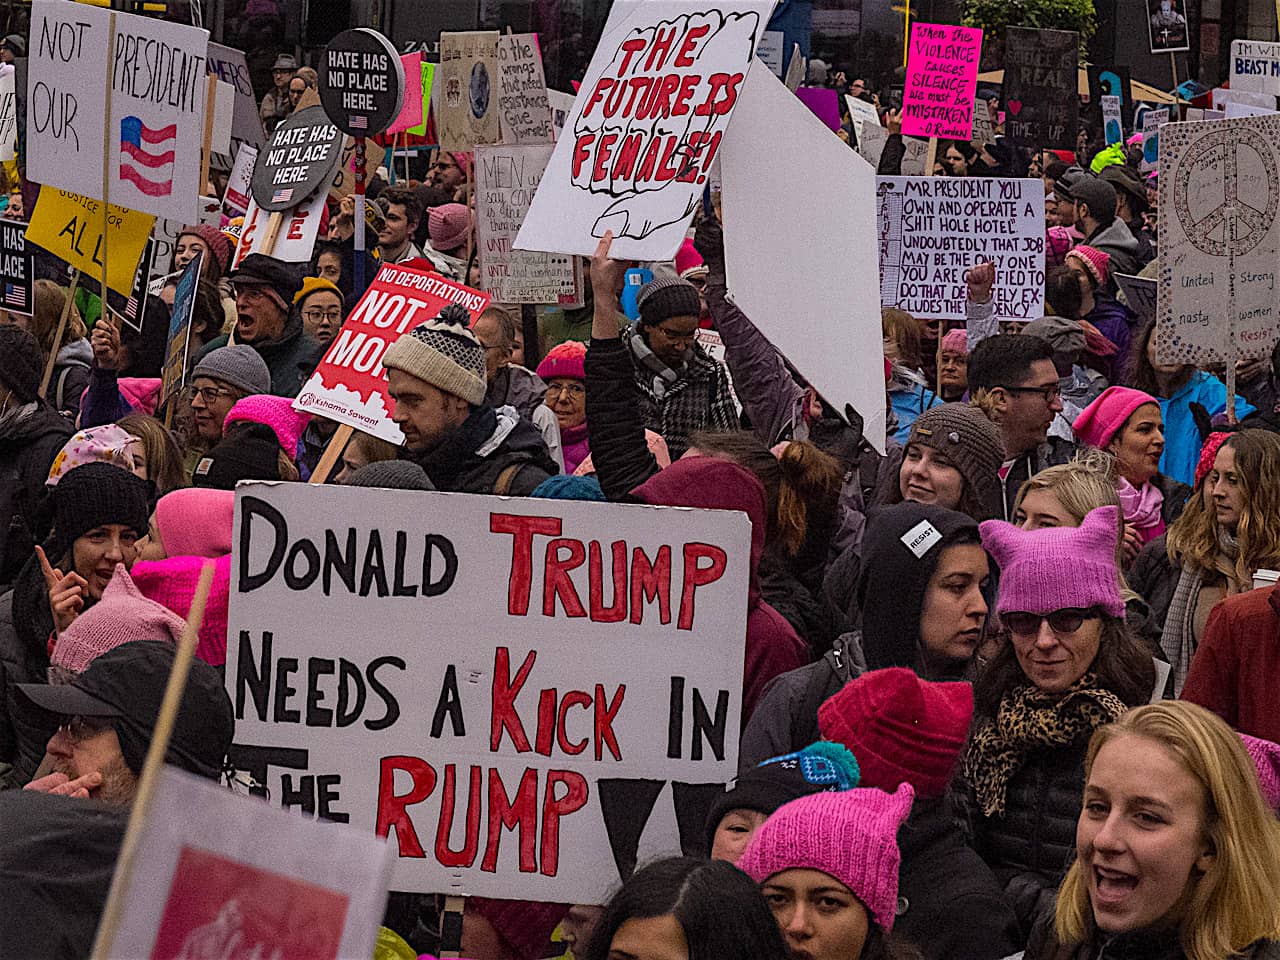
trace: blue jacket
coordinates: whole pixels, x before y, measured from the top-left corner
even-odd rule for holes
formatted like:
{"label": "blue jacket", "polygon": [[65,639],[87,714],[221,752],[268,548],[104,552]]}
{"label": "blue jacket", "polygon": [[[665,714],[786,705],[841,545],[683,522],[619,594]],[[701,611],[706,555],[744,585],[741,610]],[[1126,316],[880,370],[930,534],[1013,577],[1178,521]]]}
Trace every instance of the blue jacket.
{"label": "blue jacket", "polygon": [[[1222,382],[1210,374],[1197,370],[1188,382],[1171,397],[1159,401],[1164,424],[1165,447],[1160,463],[1160,473],[1187,485],[1193,484],[1195,470],[1199,457],[1202,441],[1190,409],[1190,403],[1200,403],[1211,416],[1226,411],[1226,388]],[[1241,419],[1256,409],[1237,394],[1236,401],[1236,415]]]}
{"label": "blue jacket", "polygon": [[895,386],[889,390],[890,403],[897,419],[897,430],[892,437],[903,445],[907,443],[913,423],[924,411],[943,402],[931,391],[921,385],[913,384],[908,388]]}

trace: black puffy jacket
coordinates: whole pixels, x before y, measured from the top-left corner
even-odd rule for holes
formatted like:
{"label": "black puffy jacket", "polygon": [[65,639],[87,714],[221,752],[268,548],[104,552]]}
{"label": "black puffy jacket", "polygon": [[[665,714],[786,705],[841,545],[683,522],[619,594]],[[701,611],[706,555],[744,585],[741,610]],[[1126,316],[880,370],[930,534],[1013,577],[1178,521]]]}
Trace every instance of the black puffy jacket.
{"label": "black puffy jacket", "polygon": [[21,567],[32,554],[34,544],[41,541],[48,532],[37,520],[38,509],[42,501],[50,467],[57,453],[74,432],[70,423],[45,403],[39,402],[26,411],[11,414],[0,423],[0,561],[0,590],[6,589],[13,583]]}
{"label": "black puffy jacket", "polygon": [[53,733],[48,716],[37,710],[16,691],[16,684],[45,682],[49,660],[46,643],[54,628],[43,575],[36,557],[33,553],[21,572],[13,589],[0,596],[0,692],[4,696],[0,706],[0,762],[13,767],[4,777],[4,786],[21,786],[28,782],[43,758],[47,742]]}

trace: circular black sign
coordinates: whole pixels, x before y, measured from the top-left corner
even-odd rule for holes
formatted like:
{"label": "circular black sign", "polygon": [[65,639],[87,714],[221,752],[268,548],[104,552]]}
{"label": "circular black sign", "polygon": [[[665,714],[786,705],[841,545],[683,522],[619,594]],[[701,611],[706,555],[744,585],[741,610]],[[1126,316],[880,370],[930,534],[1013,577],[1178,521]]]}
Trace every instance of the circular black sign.
{"label": "circular black sign", "polygon": [[321,106],[310,106],[294,112],[275,129],[269,142],[259,150],[251,180],[251,193],[259,208],[271,212],[282,211],[294,207],[312,195],[321,186],[328,183],[341,157],[343,134],[330,121]]}
{"label": "circular black sign", "polygon": [[387,38],[370,28],[357,28],[338,33],[326,47],[319,72],[319,95],[325,111],[334,124],[346,134],[358,137],[374,136],[390,126],[402,110],[405,82],[403,66],[398,53]]}

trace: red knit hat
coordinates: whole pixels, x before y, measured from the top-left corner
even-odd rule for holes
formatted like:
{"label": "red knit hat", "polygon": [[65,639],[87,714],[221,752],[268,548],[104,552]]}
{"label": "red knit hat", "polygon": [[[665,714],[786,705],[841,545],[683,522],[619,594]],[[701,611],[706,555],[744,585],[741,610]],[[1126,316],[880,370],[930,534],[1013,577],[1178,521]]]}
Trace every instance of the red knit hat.
{"label": "red knit hat", "polygon": [[585,381],[585,365],[586,347],[584,343],[577,341],[567,341],[552,348],[538,365],[536,371],[537,375],[545,381],[555,378],[570,378]]}
{"label": "red knit hat", "polygon": [[1094,279],[1096,286],[1101,287],[1107,284],[1110,274],[1110,255],[1103,251],[1085,244],[1081,244],[1068,251],[1065,257],[1066,260],[1076,259]]}
{"label": "red knit hat", "polygon": [[230,264],[234,248],[230,238],[219,229],[209,224],[185,225],[178,236],[187,235],[198,237],[208,248],[217,266],[217,274],[220,276],[225,274]]}
{"label": "red knit hat", "polygon": [[544,902],[468,897],[465,908],[484,917],[518,960],[536,960],[547,955],[551,948],[550,938],[556,927],[568,912],[569,906]]}
{"label": "red knit hat", "polygon": [[1106,389],[1078,415],[1072,425],[1079,441],[1102,450],[1122,428],[1131,415],[1141,406],[1149,404],[1159,405],[1158,400],[1143,391],[1127,387],[1111,386]]}
{"label": "red knit hat", "polygon": [[861,786],[895,791],[901,783],[909,783],[920,796],[931,798],[944,795],[967,737],[973,711],[972,685],[962,682],[932,682],[921,679],[910,669],[895,667],[868,672],[851,681],[818,708],[819,729],[825,738],[844,744],[854,754],[862,774]]}
{"label": "red knit hat", "polygon": [[1217,453],[1224,442],[1231,436],[1231,432],[1218,431],[1210,434],[1203,444],[1195,472],[1193,486],[1198,488],[1203,480],[1213,468]]}

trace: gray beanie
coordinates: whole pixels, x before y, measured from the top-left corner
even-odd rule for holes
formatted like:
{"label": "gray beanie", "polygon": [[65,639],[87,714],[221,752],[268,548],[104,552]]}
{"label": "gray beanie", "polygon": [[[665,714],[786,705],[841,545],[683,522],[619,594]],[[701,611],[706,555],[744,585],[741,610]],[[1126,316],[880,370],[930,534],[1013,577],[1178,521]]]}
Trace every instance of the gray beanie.
{"label": "gray beanie", "polygon": [[637,304],[642,324],[646,326],[654,326],[672,317],[679,316],[699,317],[701,311],[701,299],[697,289],[685,279],[674,277],[658,277],[645,284],[638,293]]}
{"label": "gray beanie", "polygon": [[266,363],[253,347],[240,344],[213,349],[199,361],[192,372],[192,379],[203,377],[218,380],[251,394],[268,394],[271,389],[271,375]]}
{"label": "gray beanie", "polygon": [[442,309],[437,317],[400,336],[384,354],[383,365],[388,369],[398,369],[445,392],[462,398],[474,406],[484,403],[487,390],[485,350],[469,327],[470,315],[465,308],[451,303]]}
{"label": "gray beanie", "polygon": [[390,489],[418,490],[431,491],[436,489],[423,468],[417,464],[408,461],[390,460],[370,463],[356,469],[343,481],[344,485]]}

